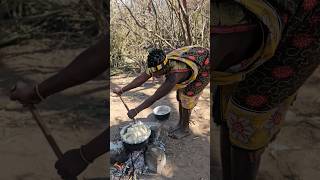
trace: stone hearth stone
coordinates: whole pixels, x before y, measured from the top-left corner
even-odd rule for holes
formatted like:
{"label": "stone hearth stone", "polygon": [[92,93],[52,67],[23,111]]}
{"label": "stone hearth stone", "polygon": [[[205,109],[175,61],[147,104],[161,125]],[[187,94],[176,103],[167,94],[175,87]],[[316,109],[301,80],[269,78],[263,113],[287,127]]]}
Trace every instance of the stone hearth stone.
{"label": "stone hearth stone", "polygon": [[160,147],[153,145],[149,145],[145,155],[146,159],[145,157],[146,164],[150,171],[154,173],[161,174],[162,171],[166,163],[166,159],[165,152],[159,148]]}

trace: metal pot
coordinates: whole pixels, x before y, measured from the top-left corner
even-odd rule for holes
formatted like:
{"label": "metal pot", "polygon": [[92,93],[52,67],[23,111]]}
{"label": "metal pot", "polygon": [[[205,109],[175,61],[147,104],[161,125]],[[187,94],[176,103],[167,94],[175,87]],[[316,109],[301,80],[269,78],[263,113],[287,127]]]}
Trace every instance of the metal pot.
{"label": "metal pot", "polygon": [[156,119],[160,120],[164,120],[168,119],[170,115],[171,109],[170,107],[165,105],[160,105],[162,106],[157,106],[157,107],[153,109],[153,113]]}
{"label": "metal pot", "polygon": [[150,139],[148,139],[146,140],[141,143],[135,144],[131,144],[124,142],[123,143],[124,146],[126,150],[131,152],[133,151],[137,151],[145,149],[147,147],[148,141]]}
{"label": "metal pot", "polygon": [[147,134],[146,139],[144,139],[136,143],[132,143],[125,140],[127,139],[124,139],[124,134],[125,134],[127,130],[132,124],[130,124],[128,125],[123,127],[120,132],[121,139],[126,150],[131,151],[143,150],[147,145],[148,144],[151,133],[151,131],[149,127],[147,125],[148,129],[148,136]]}

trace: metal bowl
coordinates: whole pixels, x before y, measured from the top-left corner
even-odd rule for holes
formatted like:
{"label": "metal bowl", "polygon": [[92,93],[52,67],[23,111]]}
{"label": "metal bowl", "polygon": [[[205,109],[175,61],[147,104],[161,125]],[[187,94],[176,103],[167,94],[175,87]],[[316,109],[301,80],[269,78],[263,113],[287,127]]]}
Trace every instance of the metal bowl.
{"label": "metal bowl", "polygon": [[157,106],[157,107],[153,109],[153,113],[156,119],[160,120],[164,120],[168,119],[170,115],[171,109],[170,107],[165,105],[160,105],[162,106]]}

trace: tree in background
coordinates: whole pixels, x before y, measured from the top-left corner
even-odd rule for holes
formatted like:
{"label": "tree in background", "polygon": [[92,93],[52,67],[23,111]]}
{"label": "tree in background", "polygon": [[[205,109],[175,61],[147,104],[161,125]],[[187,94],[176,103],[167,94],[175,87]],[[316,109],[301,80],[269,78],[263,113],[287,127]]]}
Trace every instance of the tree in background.
{"label": "tree in background", "polygon": [[111,67],[114,67],[113,70],[123,68],[126,70],[133,69],[139,72],[145,65],[144,63],[148,49],[153,48],[161,48],[165,50],[173,49],[190,45],[199,45],[205,47],[209,47],[209,0],[195,0],[191,1],[181,0],[142,0],[138,1],[130,0],[112,0],[111,5]]}

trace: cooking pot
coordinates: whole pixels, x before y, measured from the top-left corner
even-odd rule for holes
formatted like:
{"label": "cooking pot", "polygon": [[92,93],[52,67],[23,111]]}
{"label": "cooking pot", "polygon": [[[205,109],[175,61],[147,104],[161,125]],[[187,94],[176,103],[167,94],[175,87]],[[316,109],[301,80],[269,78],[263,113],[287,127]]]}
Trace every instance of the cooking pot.
{"label": "cooking pot", "polygon": [[124,134],[126,133],[128,128],[132,126],[134,124],[130,124],[125,126],[120,130],[120,133],[121,139],[126,150],[130,151],[134,151],[143,150],[147,145],[148,144],[151,133],[151,131],[150,127],[146,125],[147,129],[148,129],[147,133],[146,138],[140,140],[135,143],[129,142],[124,138]]}

